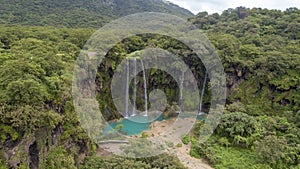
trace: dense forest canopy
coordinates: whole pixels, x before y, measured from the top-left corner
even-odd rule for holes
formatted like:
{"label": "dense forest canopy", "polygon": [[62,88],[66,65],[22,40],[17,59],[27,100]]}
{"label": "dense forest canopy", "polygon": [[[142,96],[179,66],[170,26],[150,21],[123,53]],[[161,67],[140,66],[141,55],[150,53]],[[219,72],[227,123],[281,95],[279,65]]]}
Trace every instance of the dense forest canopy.
{"label": "dense forest canopy", "polygon": [[[182,137],[182,142],[187,145],[190,141],[192,145],[190,155],[197,158],[206,158],[214,168],[299,168],[300,156],[300,54],[300,10],[296,8],[290,8],[284,11],[255,8],[251,9],[241,7],[226,10],[221,14],[208,15],[205,11],[193,17],[187,12],[173,5],[165,7],[157,1],[131,1],[127,3],[120,1],[96,1],[72,1],[71,6],[69,1],[4,1],[0,8],[1,21],[0,33],[0,168],[34,168],[38,166],[42,168],[75,168],[80,166],[84,168],[115,168],[125,166],[129,168],[184,168],[177,158],[166,155],[159,157],[140,159],[126,159],[114,156],[104,157],[96,157],[97,151],[97,145],[92,142],[79,124],[72,102],[71,90],[73,69],[77,56],[87,40],[96,28],[114,18],[142,10],[146,8],[150,10],[154,8],[162,12],[166,11],[179,13],[185,16],[191,16],[189,20],[205,33],[215,46],[222,61],[227,75],[228,98],[225,112],[217,129],[212,137],[205,143],[198,143],[199,129],[203,126],[203,122],[196,123],[192,132]],[[181,44],[168,38],[135,36],[117,45],[108,57],[119,59],[149,44],[164,48],[178,55],[189,51]],[[103,3],[112,3],[113,9],[103,8]],[[107,62],[106,68],[114,67],[113,63]],[[86,27],[82,28],[61,28],[61,26],[72,27]],[[205,104],[209,106],[209,99],[205,99]],[[99,106],[103,100],[99,97]],[[202,64],[197,61],[192,64]],[[124,5],[129,7],[120,9]],[[60,13],[55,11],[64,11]]]}
{"label": "dense forest canopy", "polygon": [[[250,9],[242,7],[225,10],[221,15],[217,14],[207,15],[207,12],[201,12],[195,17],[188,19],[192,22],[206,33],[217,49],[222,60],[227,74],[228,98],[226,110],[214,135],[210,140],[203,144],[196,141],[192,141],[193,145],[191,155],[195,157],[205,157],[217,168],[229,167],[236,168],[295,168],[299,167],[299,138],[300,134],[299,125],[300,101],[299,103],[300,83],[300,40],[299,21],[300,11],[296,8],[290,8],[285,11],[264,9],[256,8]],[[195,128],[192,138],[199,134]],[[232,160],[239,158],[240,162]],[[201,127],[201,123],[196,127]]]}
{"label": "dense forest canopy", "polygon": [[299,19],[300,11],[296,8],[290,8],[285,11],[261,9],[257,8],[250,9],[239,7],[240,8],[226,10],[221,15],[215,14],[207,16],[201,13],[196,17],[189,19],[201,29],[205,30],[213,43],[219,51],[220,56],[222,57],[225,68],[228,74],[237,73],[238,79],[228,79],[229,85],[234,85],[235,82],[240,83],[238,89],[233,90],[229,98],[231,101],[238,100],[248,105],[251,104],[260,105],[264,102],[263,106],[265,111],[274,111],[279,110],[279,112],[291,110],[295,111],[299,109],[299,96],[295,93],[299,93],[299,28]]}

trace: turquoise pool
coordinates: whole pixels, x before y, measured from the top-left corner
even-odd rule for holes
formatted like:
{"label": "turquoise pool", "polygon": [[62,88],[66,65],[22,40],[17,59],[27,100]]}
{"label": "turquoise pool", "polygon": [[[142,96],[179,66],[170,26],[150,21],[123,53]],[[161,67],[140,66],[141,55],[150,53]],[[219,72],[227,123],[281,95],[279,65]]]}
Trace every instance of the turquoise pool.
{"label": "turquoise pool", "polygon": [[[151,122],[147,122],[149,121],[148,117],[142,116],[133,116],[135,117],[126,118],[128,119],[125,118],[119,121],[113,121],[108,123],[108,124],[104,129],[104,135],[106,135],[110,133],[115,133],[114,128],[118,125],[123,125],[122,134],[127,135],[137,135],[141,133],[146,130],[150,129]],[[164,119],[161,114],[155,121],[163,121]],[[203,120],[203,116],[197,116],[198,121],[199,120]],[[191,116],[194,117],[196,116]],[[141,123],[138,123],[139,122]]]}
{"label": "turquoise pool", "polygon": [[[113,133],[115,132],[114,129],[117,125],[123,125],[123,129],[120,131],[126,135],[136,135],[141,133],[146,130],[150,129],[151,122],[148,122],[148,117],[142,116],[133,116],[135,117],[126,118],[128,119],[125,118],[119,121],[115,122],[116,121],[110,122],[104,129],[104,134]],[[162,116],[160,116],[154,121],[160,121],[164,120]],[[138,123],[139,122],[141,123]]]}

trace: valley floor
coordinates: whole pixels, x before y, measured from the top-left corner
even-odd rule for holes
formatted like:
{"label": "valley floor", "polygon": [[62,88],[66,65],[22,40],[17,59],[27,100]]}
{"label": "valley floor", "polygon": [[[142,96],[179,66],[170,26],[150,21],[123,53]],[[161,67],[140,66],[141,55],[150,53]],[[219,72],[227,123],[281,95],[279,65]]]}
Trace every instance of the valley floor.
{"label": "valley floor", "polygon": [[[182,144],[183,145],[181,147],[177,146],[176,145],[181,143],[180,139],[176,138],[177,134],[171,134],[174,133],[184,133],[184,129],[185,130],[183,126],[188,126],[190,122],[191,123],[195,123],[195,119],[191,118],[174,118],[169,120],[157,121],[151,124],[151,129],[144,132],[149,138],[147,139],[154,141],[156,141],[157,137],[155,136],[158,136],[158,140],[162,141],[163,142],[167,142],[170,140],[174,141],[174,146],[165,150],[166,153],[176,156],[184,166],[190,169],[212,169],[204,159],[197,159],[193,157],[190,156],[191,143],[187,145]],[[104,156],[109,156],[113,154],[108,152],[114,152],[115,155],[121,153],[120,147],[126,143],[104,143],[106,144],[101,144],[100,148],[98,150],[97,155]],[[131,136],[127,139],[137,138],[140,136]],[[173,138],[167,137],[166,139],[165,135],[171,136]],[[174,122],[176,122],[176,126],[174,128]]]}

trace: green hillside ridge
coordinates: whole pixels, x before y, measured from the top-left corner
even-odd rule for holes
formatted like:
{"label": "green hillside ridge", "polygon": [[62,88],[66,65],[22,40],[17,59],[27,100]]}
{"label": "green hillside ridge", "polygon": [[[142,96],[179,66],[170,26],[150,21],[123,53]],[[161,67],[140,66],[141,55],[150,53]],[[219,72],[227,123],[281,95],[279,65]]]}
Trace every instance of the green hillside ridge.
{"label": "green hillside ridge", "polygon": [[113,19],[135,13],[142,12],[162,12],[177,15],[177,16],[187,18],[193,16],[191,12],[178,6],[177,5],[160,0],[83,0],[51,0],[47,1],[41,0],[25,0],[27,1],[19,0],[2,0],[0,8],[0,24],[17,24],[26,25],[47,26],[74,27],[98,28]]}

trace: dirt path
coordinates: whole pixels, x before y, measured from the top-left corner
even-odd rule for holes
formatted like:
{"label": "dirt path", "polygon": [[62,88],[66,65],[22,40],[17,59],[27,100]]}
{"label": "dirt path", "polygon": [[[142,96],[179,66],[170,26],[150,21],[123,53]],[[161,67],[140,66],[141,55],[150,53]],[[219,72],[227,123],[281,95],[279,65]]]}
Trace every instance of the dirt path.
{"label": "dirt path", "polygon": [[[190,124],[194,124],[196,119],[190,118],[179,119],[181,118],[178,119],[174,119],[170,120],[154,122],[152,125],[150,130],[145,132],[149,135],[158,135],[163,133],[165,134],[162,134],[169,137],[163,137],[165,136],[160,137],[160,142],[167,142],[171,140],[173,141],[174,145],[176,145],[182,141],[177,138],[188,132],[186,130],[183,126],[187,126]],[[212,167],[208,165],[205,161],[201,159],[197,159],[190,156],[191,143],[187,145],[184,145],[183,143],[182,147],[175,147],[168,150],[168,153],[173,154],[173,155],[178,157],[180,161],[184,164],[184,166],[190,169],[213,169]],[[164,131],[165,131],[170,127],[173,129],[168,132],[164,133]],[[173,125],[175,121],[176,120],[176,125]],[[155,142],[155,138],[153,141]]]}
{"label": "dirt path", "polygon": [[189,154],[191,145],[190,144],[188,145],[183,145],[182,147],[174,149],[172,153],[173,153],[178,157],[182,164],[184,164],[184,166],[190,169],[214,169],[206,163],[206,162],[201,159],[197,159],[190,156]]}

